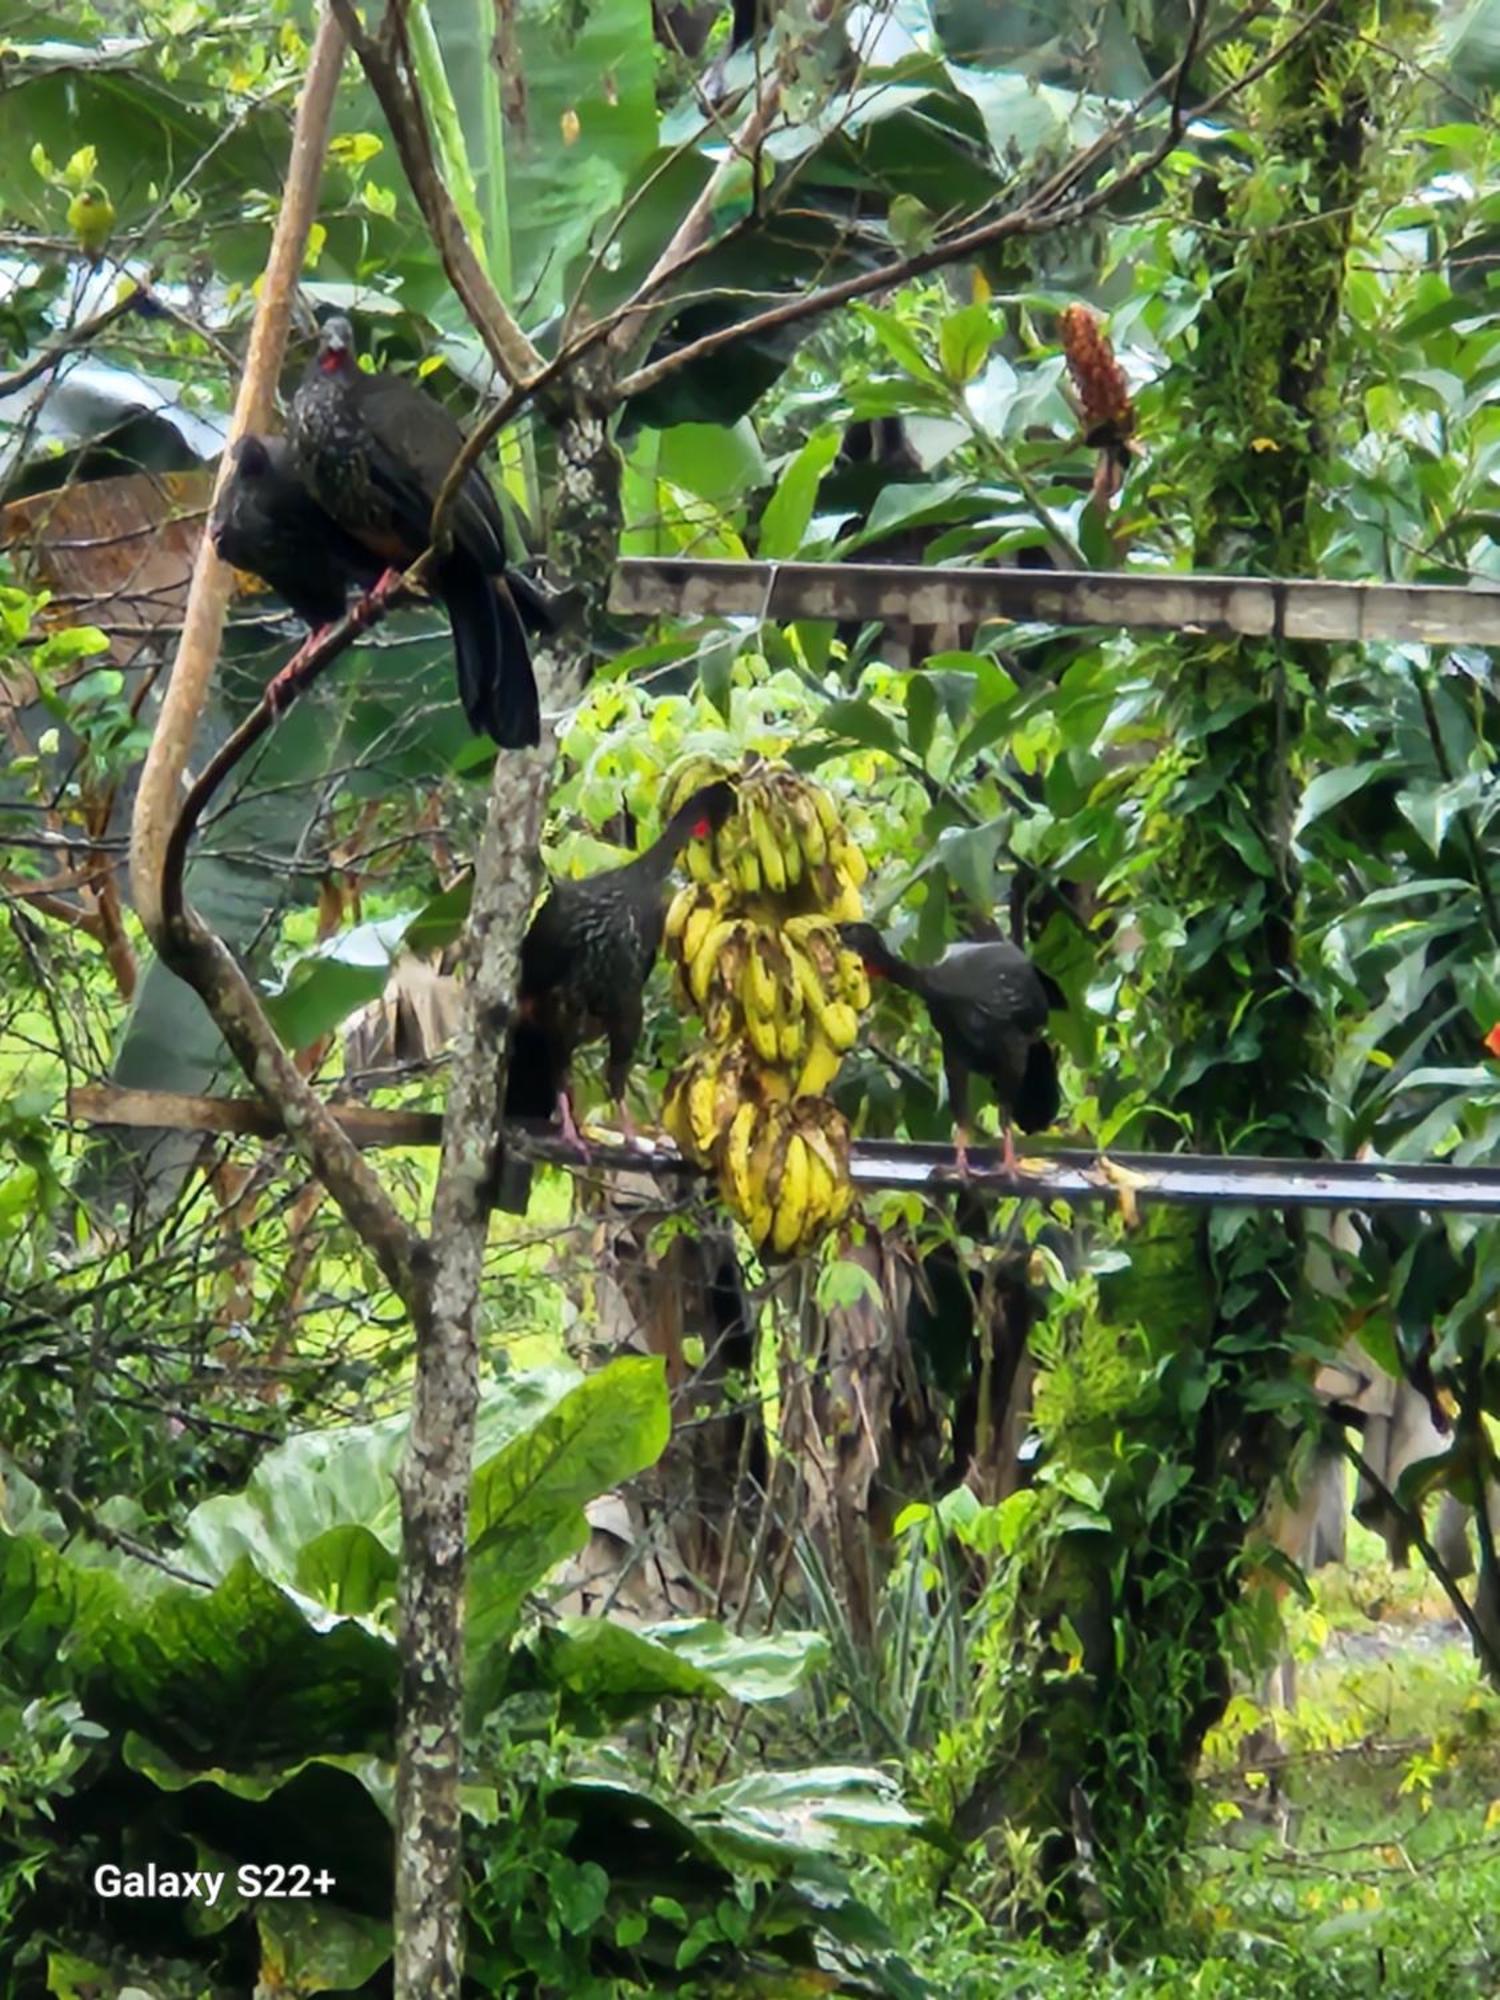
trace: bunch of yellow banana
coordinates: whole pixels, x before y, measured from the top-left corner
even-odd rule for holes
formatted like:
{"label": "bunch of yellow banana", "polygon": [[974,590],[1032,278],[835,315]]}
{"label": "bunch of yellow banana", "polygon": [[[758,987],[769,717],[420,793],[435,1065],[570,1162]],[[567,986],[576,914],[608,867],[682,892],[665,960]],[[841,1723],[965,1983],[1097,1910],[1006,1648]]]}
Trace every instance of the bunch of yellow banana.
{"label": "bunch of yellow banana", "polygon": [[683,759],[668,776],[663,807],[668,814],[695,789],[720,777],[733,776],[739,795],[738,810],[708,839],[690,841],[683,858],[691,880],[704,884],[724,881],[737,896],[752,901],[762,899],[800,911],[822,911],[836,922],[858,920],[864,913],[859,891],[869,872],[864,855],[845,827],[831,796],[819,784],[786,766],[755,759],[737,776],[706,755]]}
{"label": "bunch of yellow banana", "polygon": [[676,965],[678,1001],[699,1011],[714,1042],[743,1036],[766,1066],[780,1067],[796,1078],[794,1094],[820,1095],[857,1039],[859,1013],[869,1005],[868,981],[858,956],[843,949],[833,922],[822,915],[790,917],[775,930],[757,915],[734,915],[732,895],[723,884],[692,884],[679,891],[669,907],[665,932],[668,953]]}
{"label": "bunch of yellow banana", "polygon": [[663,1106],[663,1126],[685,1156],[706,1169],[713,1165],[716,1149],[741,1109],[761,1107],[785,1099],[789,1093],[785,1078],[756,1070],[752,1053],[740,1042],[701,1048],[672,1075]]}
{"label": "bunch of yellow banana", "polygon": [[726,1202],[738,1212],[758,1250],[778,1256],[800,1255],[811,1249],[826,1230],[844,1219],[853,1203],[853,1191],[849,1176],[849,1133],[841,1113],[825,1099],[799,1099],[792,1103],[747,1101],[740,1105],[718,1144],[717,1160],[720,1191]]}
{"label": "bunch of yellow banana", "polygon": [[863,964],[841,944],[837,925],[861,916],[866,864],[824,788],[788,767],[757,759],[735,774],[705,756],[685,759],[667,780],[666,812],[717,777],[733,777],[737,808],[713,836],[689,842],[683,857],[689,879],[669,905],[663,930],[680,1004],[703,1018],[709,1040],[673,1075],[664,1107],[664,1123],[686,1156],[715,1171],[722,1197],[743,1221],[757,1247],[771,1256],[806,1252],[852,1205],[847,1123],[825,1094],[857,1036],[859,1015],[871,999]]}

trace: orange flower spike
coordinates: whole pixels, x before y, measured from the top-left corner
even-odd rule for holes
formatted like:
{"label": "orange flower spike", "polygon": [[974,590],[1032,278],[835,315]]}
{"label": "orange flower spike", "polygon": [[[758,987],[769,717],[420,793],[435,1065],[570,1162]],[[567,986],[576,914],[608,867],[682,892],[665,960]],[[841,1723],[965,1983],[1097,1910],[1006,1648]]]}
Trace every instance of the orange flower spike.
{"label": "orange flower spike", "polygon": [[1500,1022],[1497,1022],[1490,1030],[1483,1039],[1483,1046],[1493,1055],[1500,1057]]}
{"label": "orange flower spike", "polygon": [[1135,418],[1128,383],[1097,314],[1085,305],[1075,303],[1064,308],[1060,316],[1061,340],[1065,359],[1079,400],[1087,435],[1106,430],[1112,439],[1123,442],[1133,431]]}

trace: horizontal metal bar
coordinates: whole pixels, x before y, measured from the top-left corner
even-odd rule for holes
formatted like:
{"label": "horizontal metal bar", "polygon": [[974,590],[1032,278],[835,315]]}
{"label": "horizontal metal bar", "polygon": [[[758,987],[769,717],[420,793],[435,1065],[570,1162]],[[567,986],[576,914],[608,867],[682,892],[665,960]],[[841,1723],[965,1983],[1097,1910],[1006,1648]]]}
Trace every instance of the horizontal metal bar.
{"label": "horizontal metal bar", "polygon": [[[1234,1206],[1428,1210],[1500,1214],[1500,1170],[1286,1159],[1036,1150],[1021,1154],[1021,1170],[1014,1180],[1003,1173],[999,1148],[969,1148],[969,1179],[959,1180],[954,1148],[937,1144],[858,1141],[851,1150],[851,1178],[859,1189],[921,1192],[933,1196],[966,1189],[998,1199],[1022,1198]],[[642,1140],[635,1149],[606,1142],[591,1147],[591,1165],[651,1177],[701,1177],[668,1142]],[[558,1137],[527,1126],[517,1150],[533,1158],[577,1167],[579,1156]]]}
{"label": "horizontal metal bar", "polygon": [[[1022,1173],[1014,1181],[1003,1175],[997,1148],[971,1148],[969,1181],[958,1181],[954,1148],[932,1143],[857,1141],[852,1148],[851,1177],[860,1188],[920,1191],[933,1196],[966,1187],[998,1198],[1064,1198],[1074,1202],[1120,1200],[1206,1205],[1428,1210],[1500,1214],[1500,1170],[1373,1162],[1135,1153],[1095,1154],[1084,1150],[1032,1148],[1022,1155]],[[69,1114],[83,1123],[166,1127],[274,1138],[279,1130],[273,1113],[258,1100],[204,1097],[81,1085],[69,1092]],[[433,1146],[441,1140],[440,1114],[335,1104],[328,1107],[356,1143],[366,1146]],[[704,1178],[669,1142],[642,1139],[635,1148],[604,1138],[591,1142],[589,1167],[651,1178]],[[515,1121],[506,1128],[515,1152],[522,1157],[581,1169],[585,1164],[554,1127],[539,1121]]]}
{"label": "horizontal metal bar", "polygon": [[972,625],[995,619],[1063,626],[1182,630],[1304,640],[1500,645],[1500,590],[1445,586],[1241,578],[1160,571],[1061,572],[1006,568],[950,568],[864,563],[765,563],[626,557],[615,568],[609,608],[622,614],[726,615]]}

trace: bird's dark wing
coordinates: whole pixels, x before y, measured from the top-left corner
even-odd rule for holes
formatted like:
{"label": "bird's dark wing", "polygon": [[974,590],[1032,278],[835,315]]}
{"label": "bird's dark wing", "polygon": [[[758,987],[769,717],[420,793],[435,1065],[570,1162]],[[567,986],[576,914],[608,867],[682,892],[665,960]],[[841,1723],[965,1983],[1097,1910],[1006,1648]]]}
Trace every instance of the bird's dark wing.
{"label": "bird's dark wing", "polygon": [[[465,442],[461,428],[443,405],[402,376],[382,375],[359,377],[360,414],[365,430],[371,478],[395,514],[402,535],[417,552],[428,545],[432,511],[448,472]],[[453,541],[492,576],[504,572],[506,554],[503,520],[489,483],[476,466],[467,474],[451,513]]]}
{"label": "bird's dark wing", "polygon": [[1048,1009],[1048,992],[1037,969],[1016,946],[998,942],[957,946],[923,976],[923,988],[932,1002],[946,1004],[958,1019],[960,1009],[966,1021],[977,1014],[992,1022],[1013,1026],[1025,1032],[1039,1032],[1045,1025]]}
{"label": "bird's dark wing", "polygon": [[342,616],[350,583],[368,587],[378,575],[379,564],[315,502],[296,473],[283,439],[241,439],[236,464],[216,504],[209,531],[221,559],[264,580],[306,623],[319,627]]}
{"label": "bird's dark wing", "polygon": [[570,882],[556,882],[530,925],[523,941],[520,959],[519,993],[523,999],[536,1000],[565,981],[572,961],[573,907],[577,899],[577,885]]}

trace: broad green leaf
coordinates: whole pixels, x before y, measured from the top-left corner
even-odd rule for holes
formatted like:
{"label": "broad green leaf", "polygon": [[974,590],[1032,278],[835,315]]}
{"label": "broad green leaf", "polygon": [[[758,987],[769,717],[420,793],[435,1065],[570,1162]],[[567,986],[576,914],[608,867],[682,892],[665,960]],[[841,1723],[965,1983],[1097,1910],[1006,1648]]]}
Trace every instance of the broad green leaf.
{"label": "broad green leaf", "polygon": [[418,88],[435,144],[440,175],[479,262],[487,261],[486,239],[479,208],[475,180],[460,119],[427,0],[412,0],[404,13]]}
{"label": "broad green leaf", "polygon": [[261,1952],[260,1978],[263,1990],[304,1996],[326,1992],[349,1993],[363,1989],[389,1960],[393,1946],[390,1922],[340,1908],[324,1897],[303,1901],[260,1898],[254,1907]]}
{"label": "broad green leaf", "polygon": [[821,481],[837,455],[841,436],[838,427],[829,425],[818,428],[784,469],[775,491],[762,514],[758,536],[758,553],[763,560],[790,559],[798,554],[812,518]]}
{"label": "broad green leaf", "polygon": [[1304,790],[1293,826],[1294,838],[1335,806],[1376,780],[1393,776],[1387,766],[1372,762],[1344,766],[1318,773]]}
{"label": "broad green leaf", "polygon": [[975,378],[983,367],[996,331],[993,313],[988,304],[971,304],[948,316],[939,328],[939,351],[943,372],[956,385],[967,384]]}
{"label": "broad green leaf", "polygon": [[935,387],[942,386],[942,376],[925,354],[908,327],[894,311],[861,304],[854,305],[854,312],[868,326],[887,353],[913,379]]}
{"label": "broad green leaf", "polygon": [[480,1465],[475,1477],[470,1526],[471,1542],[469,1633],[471,1651],[481,1659],[510,1628],[524,1599],[552,1566],[588,1539],[584,1505],[654,1462],[666,1445],[670,1423],[662,1361],[654,1357],[617,1359],[579,1382],[544,1417]]}
{"label": "broad green leaf", "polygon": [[936,689],[925,671],[912,673],[908,681],[906,699],[907,740],[910,747],[925,766],[930,751],[938,717],[939,705]]}
{"label": "broad green leaf", "polygon": [[831,702],[817,717],[817,727],[828,734],[899,756],[901,747],[900,739],[893,723],[869,702],[855,699]]}

